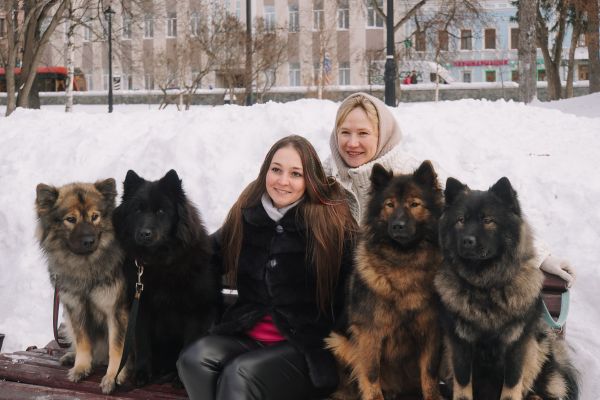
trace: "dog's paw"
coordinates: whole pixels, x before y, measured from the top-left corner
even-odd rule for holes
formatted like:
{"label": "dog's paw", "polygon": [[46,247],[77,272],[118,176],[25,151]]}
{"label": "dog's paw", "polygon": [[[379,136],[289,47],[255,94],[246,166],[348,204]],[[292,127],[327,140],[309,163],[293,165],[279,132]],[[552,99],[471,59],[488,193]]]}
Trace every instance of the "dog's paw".
{"label": "dog's paw", "polygon": [[68,379],[73,382],[78,382],[89,375],[91,372],[92,367],[91,364],[89,365],[82,365],[76,366],[70,369],[68,373]]}
{"label": "dog's paw", "polygon": [[113,392],[116,386],[115,383],[115,376],[112,374],[106,374],[102,379],[100,385],[103,394],[109,394]]}
{"label": "dog's paw", "polygon": [[128,369],[126,368],[124,368],[119,374],[116,381],[118,385],[122,385],[127,381],[128,377]]}
{"label": "dog's paw", "polygon": [[73,366],[75,361],[75,352],[66,352],[60,359],[60,361],[61,365],[68,366]]}
{"label": "dog's paw", "polygon": [[145,370],[137,370],[135,374],[134,379],[134,383],[137,387],[141,387],[147,385],[150,381],[151,377],[149,372]]}

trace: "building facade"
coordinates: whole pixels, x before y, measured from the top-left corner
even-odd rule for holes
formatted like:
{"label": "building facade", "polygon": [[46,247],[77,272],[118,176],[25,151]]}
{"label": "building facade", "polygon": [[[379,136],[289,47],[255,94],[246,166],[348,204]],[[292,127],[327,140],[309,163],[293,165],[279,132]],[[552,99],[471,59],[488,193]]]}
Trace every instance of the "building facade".
{"label": "building facade", "polygon": [[[277,31],[277,36],[285,45],[284,60],[255,79],[255,86],[266,80],[274,87],[314,87],[319,85],[358,86],[382,84],[385,55],[385,27],[383,19],[366,0],[249,0],[253,25],[260,17],[266,30]],[[246,0],[161,0],[132,2],[125,10],[116,8],[113,17],[113,86],[115,90],[147,90],[178,87],[192,84],[194,77],[203,72],[198,88],[225,87],[232,82],[226,75],[231,68],[242,73],[244,66],[239,57],[210,67],[208,73],[204,51],[194,44],[194,39],[214,28],[214,20],[225,13],[246,24]],[[394,33],[399,59],[434,61],[449,71],[454,80],[461,82],[495,82],[516,80],[518,26],[514,18],[516,11],[509,0],[486,0],[481,2],[486,11],[479,21],[465,21],[463,26],[456,24],[449,34],[441,34],[434,29],[420,32],[421,27],[412,19]],[[74,28],[74,66],[84,75],[88,90],[108,90],[108,62],[107,25],[105,16],[89,9]],[[55,33],[42,61],[43,65],[66,65],[69,23],[65,22]],[[587,80],[585,59],[587,48],[578,49],[575,80]],[[395,4],[396,21],[400,19],[412,5],[411,1]],[[418,12],[424,17],[435,12],[438,2],[432,1]],[[217,51],[243,52],[243,42],[234,48],[225,45]],[[544,80],[543,59],[538,55],[538,80]],[[400,80],[409,71],[399,71]],[[242,86],[241,80],[235,80],[235,86]],[[385,1],[380,1],[381,8],[385,10]],[[568,33],[564,43],[568,47]],[[0,15],[0,29],[3,23]]]}

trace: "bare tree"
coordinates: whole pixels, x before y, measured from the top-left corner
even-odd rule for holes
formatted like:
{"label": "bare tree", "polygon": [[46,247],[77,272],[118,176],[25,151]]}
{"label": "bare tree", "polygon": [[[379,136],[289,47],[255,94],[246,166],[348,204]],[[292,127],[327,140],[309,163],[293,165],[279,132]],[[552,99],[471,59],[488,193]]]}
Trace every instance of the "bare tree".
{"label": "bare tree", "polygon": [[[252,38],[252,75],[249,79],[256,84],[257,93],[259,102],[264,102],[264,97],[275,83],[275,79],[277,71],[286,60],[286,42],[282,37],[282,33],[283,29],[279,27],[268,27],[262,18],[255,19],[255,31]],[[248,96],[249,92],[244,95]]]}
{"label": "bare tree", "polygon": [[568,21],[572,28],[571,38],[569,50],[567,66],[566,93],[566,97],[569,98],[573,97],[574,70],[575,60],[575,52],[581,35],[585,28],[584,18],[585,4],[584,5],[585,0],[570,0],[568,16]]}
{"label": "bare tree", "polygon": [[599,5],[598,0],[587,0],[587,29],[586,33],[588,41],[588,49],[590,81],[590,93],[600,92],[600,38]]}
{"label": "bare tree", "polygon": [[519,80],[519,100],[525,103],[530,103],[536,96],[537,89],[536,70],[536,30],[537,26],[536,21],[538,5],[538,0],[528,0],[524,1],[519,1],[517,5],[518,9],[519,39],[518,38]]}
{"label": "bare tree", "polygon": [[[563,43],[566,31],[567,14],[568,14],[567,0],[540,0],[540,6],[537,11],[537,43],[541,50],[544,60],[546,75],[548,86],[547,92],[549,100],[556,100],[561,98],[561,90],[560,65],[562,58]],[[550,33],[554,33],[551,47],[549,46],[550,38]]]}
{"label": "bare tree", "polygon": [[411,35],[416,40],[417,36],[421,36],[426,47],[433,49],[433,52],[423,52],[428,60],[433,59],[436,65],[435,80],[436,85],[435,96],[435,101],[439,101],[439,89],[440,79],[439,68],[440,64],[449,62],[455,57],[458,46],[458,42],[461,38],[457,32],[460,32],[461,27],[469,26],[486,21],[482,7],[478,0],[443,0],[437,3],[437,7],[424,11],[424,9],[418,11],[414,14],[415,28]]}
{"label": "bare tree", "polygon": [[25,22],[23,25],[24,33],[22,67],[20,78],[21,85],[20,85],[17,98],[17,106],[25,108],[39,108],[39,97],[36,89],[32,91],[35,80],[37,67],[38,67],[44,50],[48,43],[51,36],[62,19],[68,0],[23,0],[23,10],[25,17]]}

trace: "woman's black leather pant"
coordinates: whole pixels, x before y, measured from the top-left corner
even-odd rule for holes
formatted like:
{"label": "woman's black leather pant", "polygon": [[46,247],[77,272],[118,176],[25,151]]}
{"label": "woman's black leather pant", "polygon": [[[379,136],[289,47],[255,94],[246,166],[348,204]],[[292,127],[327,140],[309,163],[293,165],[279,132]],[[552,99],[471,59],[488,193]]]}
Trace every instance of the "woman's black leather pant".
{"label": "woman's black leather pant", "polygon": [[315,397],[316,391],[310,379],[304,355],[287,342],[266,346],[247,337],[210,335],[203,338],[192,344],[182,352],[177,363],[178,373],[191,400],[307,400]]}

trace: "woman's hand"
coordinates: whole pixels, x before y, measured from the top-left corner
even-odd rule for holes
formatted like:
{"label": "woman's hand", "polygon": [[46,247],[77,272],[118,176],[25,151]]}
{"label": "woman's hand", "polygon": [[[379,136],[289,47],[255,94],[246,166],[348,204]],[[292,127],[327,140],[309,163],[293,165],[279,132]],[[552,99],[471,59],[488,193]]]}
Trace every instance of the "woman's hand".
{"label": "woman's hand", "polygon": [[558,276],[567,282],[567,287],[571,287],[575,280],[575,273],[573,268],[569,262],[565,259],[549,255],[542,263],[540,267],[545,272]]}

